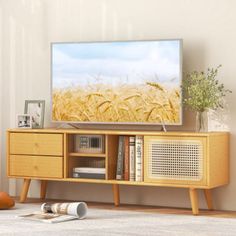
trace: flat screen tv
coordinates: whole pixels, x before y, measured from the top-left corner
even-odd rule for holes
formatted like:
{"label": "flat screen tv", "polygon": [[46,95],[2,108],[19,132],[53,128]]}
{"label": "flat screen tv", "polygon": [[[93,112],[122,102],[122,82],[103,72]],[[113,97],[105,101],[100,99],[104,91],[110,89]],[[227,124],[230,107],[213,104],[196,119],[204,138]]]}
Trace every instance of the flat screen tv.
{"label": "flat screen tv", "polygon": [[157,124],[182,125],[182,109],[181,92],[182,70],[182,40],[177,40],[130,41],[110,42],[90,42],[68,43],[52,43],[51,48],[51,77],[52,89],[51,93],[52,101],[52,120],[55,121],[71,123],[91,123],[95,124],[99,123],[114,124]]}

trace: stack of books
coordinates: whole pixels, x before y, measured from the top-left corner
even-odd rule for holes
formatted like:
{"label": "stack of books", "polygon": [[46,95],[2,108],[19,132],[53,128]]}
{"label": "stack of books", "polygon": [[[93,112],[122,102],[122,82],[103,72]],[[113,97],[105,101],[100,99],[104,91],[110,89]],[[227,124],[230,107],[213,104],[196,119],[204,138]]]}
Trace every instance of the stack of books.
{"label": "stack of books", "polygon": [[77,167],[73,168],[73,177],[76,178],[80,178],[97,179],[105,179],[105,168],[101,168],[85,167]]}
{"label": "stack of books", "polygon": [[133,181],[137,181],[142,182],[143,180],[143,136],[119,136],[118,152],[117,163],[116,179],[119,180]]}

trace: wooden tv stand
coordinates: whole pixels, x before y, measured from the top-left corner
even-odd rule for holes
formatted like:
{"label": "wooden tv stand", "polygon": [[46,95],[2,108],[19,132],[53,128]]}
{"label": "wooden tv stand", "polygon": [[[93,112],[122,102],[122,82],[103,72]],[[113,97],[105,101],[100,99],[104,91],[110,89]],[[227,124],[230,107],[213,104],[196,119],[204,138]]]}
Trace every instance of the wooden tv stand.
{"label": "wooden tv stand", "polygon": [[[213,210],[211,191],[212,189],[229,183],[229,133],[225,132],[193,133],[195,132],[163,132],[108,130],[91,130],[69,129],[12,129],[7,131],[8,138],[7,169],[9,178],[23,178],[24,182],[20,198],[23,203],[26,199],[31,179],[41,180],[41,198],[45,199],[47,182],[51,180],[56,181],[62,181],[105,184],[109,184],[113,186],[114,202],[115,206],[119,205],[119,185],[157,186],[168,187],[188,188],[190,196],[192,211],[195,216],[199,213],[198,206],[198,197],[197,190],[202,189],[204,191],[208,208]],[[144,181],[140,182],[132,181],[116,180],[116,170],[118,142],[119,135],[144,135]],[[74,143],[74,137],[79,134],[94,134],[104,135],[105,141],[105,149],[104,153],[96,154],[75,152],[73,147]],[[103,163],[106,170],[105,179],[87,179],[73,178],[72,173],[73,167],[82,166],[84,162],[93,160]]]}

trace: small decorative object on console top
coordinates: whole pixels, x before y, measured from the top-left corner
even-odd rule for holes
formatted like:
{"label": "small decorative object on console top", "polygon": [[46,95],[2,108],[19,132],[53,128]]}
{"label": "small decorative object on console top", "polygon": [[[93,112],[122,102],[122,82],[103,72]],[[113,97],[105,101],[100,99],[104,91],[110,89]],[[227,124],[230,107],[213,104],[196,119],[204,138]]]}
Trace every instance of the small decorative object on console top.
{"label": "small decorative object on console top", "polygon": [[17,117],[17,125],[16,123],[17,128],[23,128],[27,129],[32,128],[32,116],[27,114],[18,114]]}
{"label": "small decorative object on console top", "polygon": [[45,101],[43,100],[26,100],[25,102],[25,106],[24,113],[32,116],[32,128],[43,128],[44,124],[44,119],[45,105]]}
{"label": "small decorative object on console top", "polygon": [[208,69],[206,73],[204,72],[200,72],[194,71],[188,74],[183,81],[183,93],[184,97],[183,101],[186,106],[192,110],[197,112],[196,121],[196,131],[204,132],[208,132],[208,117],[207,113],[210,109],[215,110],[219,108],[223,108],[223,99],[227,94],[233,92],[225,88],[224,85],[220,83],[216,78],[218,73],[218,69],[222,66],[220,65],[216,68]]}

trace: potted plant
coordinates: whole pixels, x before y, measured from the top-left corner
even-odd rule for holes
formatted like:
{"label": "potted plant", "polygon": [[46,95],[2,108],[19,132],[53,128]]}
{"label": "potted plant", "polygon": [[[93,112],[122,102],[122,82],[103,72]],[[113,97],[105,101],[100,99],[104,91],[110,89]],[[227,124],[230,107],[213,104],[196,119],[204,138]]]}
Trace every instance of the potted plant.
{"label": "potted plant", "polygon": [[208,69],[207,72],[200,72],[194,71],[188,74],[183,81],[183,102],[187,107],[196,112],[196,131],[204,132],[208,131],[208,122],[207,124],[208,118],[207,113],[209,109],[215,110],[219,108],[223,108],[223,99],[227,93],[231,93],[231,91],[225,88],[223,84],[219,82],[216,78],[218,73],[218,69],[222,66],[221,65],[216,68]]}

